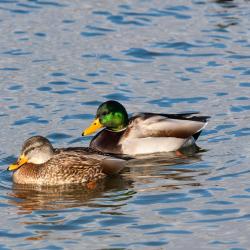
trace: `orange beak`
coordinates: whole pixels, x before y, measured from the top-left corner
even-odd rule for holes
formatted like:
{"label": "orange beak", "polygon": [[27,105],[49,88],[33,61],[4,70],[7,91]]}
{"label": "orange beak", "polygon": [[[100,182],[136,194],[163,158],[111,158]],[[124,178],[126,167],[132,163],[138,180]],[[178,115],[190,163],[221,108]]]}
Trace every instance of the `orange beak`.
{"label": "orange beak", "polygon": [[85,136],[93,133],[97,130],[103,127],[103,126],[100,122],[99,118],[96,118],[91,124],[91,125],[82,132],[82,136]]}
{"label": "orange beak", "polygon": [[21,155],[16,163],[10,165],[8,168],[9,171],[13,171],[18,169],[20,167],[26,163],[27,163],[28,160],[26,156],[22,155]]}

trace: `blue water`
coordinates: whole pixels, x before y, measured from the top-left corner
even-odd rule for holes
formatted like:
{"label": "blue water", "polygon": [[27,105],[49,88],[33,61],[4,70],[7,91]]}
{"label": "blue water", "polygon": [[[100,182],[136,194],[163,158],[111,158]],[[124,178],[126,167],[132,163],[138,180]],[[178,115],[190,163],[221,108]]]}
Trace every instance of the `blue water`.
{"label": "blue water", "polygon": [[[0,0],[0,25],[1,29],[0,50],[0,121],[1,127],[0,146],[0,215],[1,219],[0,234],[0,249],[226,249],[249,249],[250,221],[250,104],[250,4],[248,0],[230,1],[208,1],[202,0],[168,1],[112,1]],[[10,173],[3,170],[17,158],[22,142],[32,135],[40,134],[49,138],[56,147],[87,145],[92,137],[81,137],[81,132],[93,119],[97,106],[106,99],[115,99],[123,103],[130,114],[141,111],[169,113],[195,111],[212,117],[198,142],[203,151],[185,156],[157,155],[147,159],[137,159],[128,163],[128,168],[119,176],[108,179],[94,190],[84,190],[78,186],[56,188],[29,188],[12,184]]]}

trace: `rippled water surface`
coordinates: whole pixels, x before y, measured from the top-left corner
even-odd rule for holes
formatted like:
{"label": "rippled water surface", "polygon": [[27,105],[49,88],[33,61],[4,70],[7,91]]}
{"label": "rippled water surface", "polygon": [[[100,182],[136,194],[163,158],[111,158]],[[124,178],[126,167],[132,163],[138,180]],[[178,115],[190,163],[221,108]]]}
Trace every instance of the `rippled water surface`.
{"label": "rippled water surface", "polygon": [[[249,0],[229,1],[181,0],[177,1],[145,0],[110,1],[0,0],[0,25],[1,29],[0,52],[0,121],[1,127],[0,146],[0,215],[1,219],[0,234],[0,249],[186,249],[249,249],[250,245],[250,101],[250,4]],[[87,190],[79,186],[52,188],[33,188],[12,185],[11,174],[3,170],[17,157],[23,141],[30,136],[39,134],[46,136],[58,147],[88,145],[91,137],[81,138],[81,132],[91,121],[99,104],[107,99],[114,99],[123,103],[130,113],[141,111],[170,113],[196,111],[211,116],[210,122],[199,139],[199,146],[204,149],[201,153],[179,156],[171,155],[156,155],[146,159],[131,160],[121,176],[107,179],[95,189]]]}

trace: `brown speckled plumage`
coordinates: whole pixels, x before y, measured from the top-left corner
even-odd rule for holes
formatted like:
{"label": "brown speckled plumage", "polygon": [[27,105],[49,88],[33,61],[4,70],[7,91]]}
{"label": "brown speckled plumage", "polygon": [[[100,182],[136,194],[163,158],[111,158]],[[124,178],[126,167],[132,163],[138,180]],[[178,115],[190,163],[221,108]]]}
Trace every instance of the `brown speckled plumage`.
{"label": "brown speckled plumage", "polygon": [[[41,152],[45,151],[47,146],[51,146],[53,153],[49,160],[41,164],[27,163],[27,162],[19,167],[13,174],[13,182],[19,184],[49,185],[74,184],[78,183],[87,184],[90,182],[96,182],[106,176],[106,173],[110,174],[119,172],[124,166],[124,160],[114,158],[98,152],[92,149],[79,147],[77,148],[69,148],[53,149],[50,143],[45,146],[43,145],[39,147],[39,152],[35,149],[31,149],[35,151],[35,156]],[[41,142],[44,138],[37,136],[35,142]],[[22,150],[22,153],[27,151],[27,145],[30,146],[27,142]],[[30,140],[34,140],[32,136]]]}
{"label": "brown speckled plumage", "polygon": [[99,160],[95,159],[91,159],[86,156],[76,153],[61,151],[60,153],[56,153],[50,160],[45,163],[41,164],[35,164],[27,163],[19,168],[13,175],[13,182],[21,184],[40,184],[45,185],[79,183],[87,183],[91,181],[96,181],[106,176],[102,172],[102,168]]}

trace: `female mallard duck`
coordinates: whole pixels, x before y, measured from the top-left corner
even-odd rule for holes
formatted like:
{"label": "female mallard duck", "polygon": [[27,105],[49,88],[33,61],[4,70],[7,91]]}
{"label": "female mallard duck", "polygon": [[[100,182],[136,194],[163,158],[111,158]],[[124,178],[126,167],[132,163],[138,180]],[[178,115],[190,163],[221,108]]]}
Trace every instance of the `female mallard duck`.
{"label": "female mallard duck", "polygon": [[134,155],[139,154],[146,154],[160,152],[166,152],[175,151],[188,145],[193,144],[198,138],[203,128],[206,127],[208,116],[192,116],[198,113],[172,114],[141,113],[133,116],[129,119],[127,112],[123,105],[116,101],[111,100],[101,104],[98,108],[95,119],[89,127],[83,131],[82,136],[88,135],[94,132],[98,129],[104,127],[92,140],[90,144],[91,148],[107,153],[122,154]]}
{"label": "female mallard duck", "polygon": [[49,140],[41,136],[33,136],[25,141],[22,148],[20,156],[15,164],[10,165],[7,170],[15,170],[13,177],[13,182],[20,184],[51,185],[69,184],[78,183],[83,183],[87,184],[91,182],[95,182],[105,177],[105,174],[110,174],[118,172],[124,167],[125,160],[118,159],[101,154],[98,153],[92,149],[79,147],[80,148],[68,148],[54,149]]}

